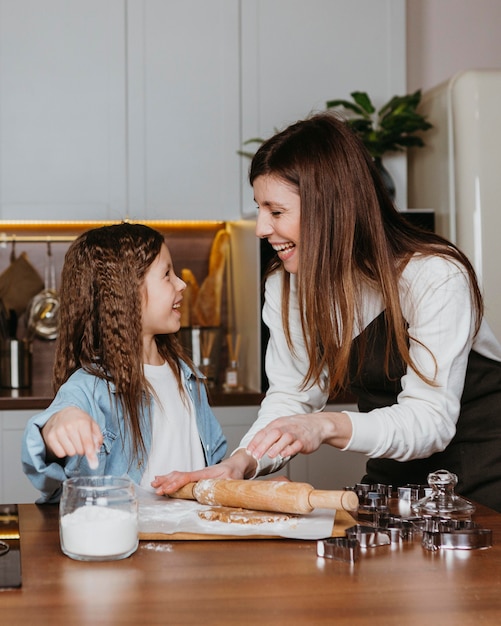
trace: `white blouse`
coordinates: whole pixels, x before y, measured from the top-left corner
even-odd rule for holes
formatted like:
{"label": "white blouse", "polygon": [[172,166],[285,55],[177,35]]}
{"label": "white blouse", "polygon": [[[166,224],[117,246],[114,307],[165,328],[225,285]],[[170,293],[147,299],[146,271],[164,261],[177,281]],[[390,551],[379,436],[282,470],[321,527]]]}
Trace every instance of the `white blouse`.
{"label": "white blouse", "polygon": [[[410,355],[417,367],[429,378],[435,380],[436,386],[427,384],[409,367],[401,380],[402,389],[396,404],[367,412],[345,411],[351,419],[353,430],[351,439],[345,449],[362,453],[370,457],[382,457],[405,461],[430,455],[445,448],[454,436],[459,413],[469,353],[471,349],[490,359],[501,361],[501,345],[483,319],[478,335],[473,339],[474,317],[467,274],[464,269],[452,261],[438,256],[416,256],[407,264],[400,281],[400,299],[404,317],[408,323],[409,335],[420,341],[428,350],[414,340],[410,344]],[[291,276],[290,328],[295,350],[294,356],[289,350],[281,322],[281,272],[267,278],[263,319],[270,329],[270,339],[266,354],[266,370],[270,386],[259,411],[258,418],[239,445],[244,448],[258,430],[277,417],[322,411],[329,397],[316,385],[301,392],[300,386],[307,369],[308,361],[302,335],[295,286],[295,275]],[[380,293],[368,289],[365,294],[362,310],[363,326],[355,334],[359,333],[384,310]],[[281,466],[281,459],[271,460],[266,455],[259,463],[258,473],[273,472]],[[429,350],[435,356],[436,364],[430,355]]]}

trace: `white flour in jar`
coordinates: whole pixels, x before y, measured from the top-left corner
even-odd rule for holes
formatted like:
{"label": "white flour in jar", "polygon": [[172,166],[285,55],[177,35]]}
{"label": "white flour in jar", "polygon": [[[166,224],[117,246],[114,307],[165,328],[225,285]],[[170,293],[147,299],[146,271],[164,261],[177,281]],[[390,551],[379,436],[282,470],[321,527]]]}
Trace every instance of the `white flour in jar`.
{"label": "white flour in jar", "polygon": [[111,557],[130,553],[136,549],[138,540],[138,521],[135,513],[104,506],[83,506],[68,514],[62,516],[60,522],[62,544],[65,552],[84,557]]}

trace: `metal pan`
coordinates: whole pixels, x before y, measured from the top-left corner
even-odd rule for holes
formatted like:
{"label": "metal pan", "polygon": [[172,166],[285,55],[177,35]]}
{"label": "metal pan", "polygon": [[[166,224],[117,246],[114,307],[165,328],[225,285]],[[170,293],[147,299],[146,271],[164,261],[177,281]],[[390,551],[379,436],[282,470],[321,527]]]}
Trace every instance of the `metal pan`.
{"label": "metal pan", "polygon": [[55,270],[52,257],[50,242],[47,243],[47,261],[45,271],[45,282],[46,288],[35,296],[30,303],[28,315],[28,339],[30,340],[37,336],[43,339],[50,340],[56,339],[58,333],[59,307],[60,303],[56,288]]}

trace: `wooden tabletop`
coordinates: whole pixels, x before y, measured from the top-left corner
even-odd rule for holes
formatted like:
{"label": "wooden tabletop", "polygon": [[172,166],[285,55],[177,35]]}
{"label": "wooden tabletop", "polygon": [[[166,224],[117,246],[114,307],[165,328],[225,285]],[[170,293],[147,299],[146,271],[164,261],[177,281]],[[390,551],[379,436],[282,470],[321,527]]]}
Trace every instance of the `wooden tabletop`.
{"label": "wooden tabletop", "polygon": [[19,505],[22,565],[22,589],[0,592],[1,624],[68,626],[114,624],[194,624],[213,625],[278,624],[297,625],[327,624],[403,626],[414,625],[445,626],[492,625],[501,623],[501,515],[479,506],[474,520],[493,531],[493,547],[483,550],[440,550],[434,553],[424,550],[419,541],[365,549],[359,560],[353,564],[316,557],[316,541],[280,540],[187,541],[141,541],[137,552],[126,560],[111,562],[77,562],[63,555],[59,547],[57,505]]}

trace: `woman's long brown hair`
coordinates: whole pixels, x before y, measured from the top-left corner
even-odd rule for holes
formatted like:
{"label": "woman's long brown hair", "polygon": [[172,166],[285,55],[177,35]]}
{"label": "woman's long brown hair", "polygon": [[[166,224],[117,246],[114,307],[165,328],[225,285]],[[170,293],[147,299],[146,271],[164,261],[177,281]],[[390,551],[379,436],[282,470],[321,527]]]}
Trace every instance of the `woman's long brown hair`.
{"label": "woman's long brown hair", "polygon": [[[297,279],[302,328],[309,360],[309,368],[302,385],[321,380],[323,370],[327,368],[329,376],[329,393],[335,394],[345,389],[348,383],[349,360],[355,326],[361,313],[358,308],[365,285],[377,289],[382,295],[385,306],[387,328],[386,371],[388,375],[392,344],[396,346],[402,360],[429,384],[434,383],[418,371],[409,354],[409,337],[400,304],[398,282],[405,265],[413,254],[439,255],[449,258],[465,269],[469,276],[477,331],[483,314],[483,302],[474,270],[465,255],[448,241],[436,234],[415,227],[399,214],[388,195],[373,161],[360,140],[341,119],[330,113],[321,113],[293,124],[261,145],[252,160],[249,176],[251,185],[258,176],[271,175],[291,185],[300,196],[300,243]],[[288,308],[290,277],[276,257],[269,270],[283,269],[282,316],[289,348],[293,350],[289,329]]]}
{"label": "woman's long brown hair", "polygon": [[[145,452],[141,426],[145,418],[144,409],[149,403],[148,384],[143,373],[142,354],[141,286],[146,272],[160,252],[164,239],[161,233],[142,224],[123,223],[90,230],[79,236],[71,245],[66,254],[61,279],[59,329],[53,374],[53,385],[56,392],[78,367],[114,385],[116,397],[123,410],[125,429],[129,432],[132,443],[132,453],[136,458]],[[183,390],[179,358],[193,365],[184,353],[175,335],[166,334],[155,337],[159,352],[169,364],[175,374],[181,394]]]}

